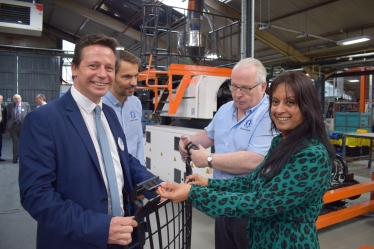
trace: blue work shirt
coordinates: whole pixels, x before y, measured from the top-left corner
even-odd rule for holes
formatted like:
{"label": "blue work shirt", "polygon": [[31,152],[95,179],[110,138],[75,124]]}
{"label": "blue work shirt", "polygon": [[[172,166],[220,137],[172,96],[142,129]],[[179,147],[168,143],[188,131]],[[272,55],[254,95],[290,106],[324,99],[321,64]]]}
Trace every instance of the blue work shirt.
{"label": "blue work shirt", "polygon": [[106,104],[111,107],[115,112],[122,127],[124,133],[126,137],[128,152],[133,156],[137,158],[142,165],[145,165],[144,158],[143,137],[143,133],[141,121],[142,113],[142,108],[140,100],[135,96],[128,96],[125,101],[123,106],[113,95],[109,90],[106,95],[102,98],[102,102]]}
{"label": "blue work shirt", "polygon": [[[237,109],[233,100],[221,106],[210,123],[205,129],[210,139],[214,140],[215,153],[221,154],[242,151],[250,151],[265,156],[270,148],[271,142],[274,136],[271,130],[271,120],[269,116],[269,97],[265,94],[260,103],[254,107],[246,111],[246,115],[239,121],[237,121]],[[243,174],[234,174],[216,169],[213,169],[213,179],[228,179],[237,176],[244,176],[250,174],[250,172]]]}

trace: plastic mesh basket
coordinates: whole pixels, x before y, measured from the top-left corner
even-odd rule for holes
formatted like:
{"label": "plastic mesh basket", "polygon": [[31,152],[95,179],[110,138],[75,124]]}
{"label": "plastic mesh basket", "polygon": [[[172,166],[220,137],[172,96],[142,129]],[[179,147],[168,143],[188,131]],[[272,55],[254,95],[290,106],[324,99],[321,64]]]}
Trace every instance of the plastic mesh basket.
{"label": "plastic mesh basket", "polygon": [[186,201],[181,203],[175,204],[168,200],[157,205],[157,209],[152,213],[144,217],[144,221],[141,221],[136,229],[138,233],[138,237],[145,233],[144,241],[140,240],[137,244],[131,246],[130,249],[141,248],[161,249],[165,248],[182,249],[191,249],[191,236],[192,214],[192,206],[190,202]]}
{"label": "plastic mesh basket", "polygon": [[[136,186],[133,191],[132,196],[134,202],[139,208],[136,213],[134,218],[138,223],[138,227],[133,230],[137,235],[138,240],[130,245],[132,246],[124,248],[136,249],[140,248],[161,249],[171,248],[176,249],[191,249],[191,243],[192,211],[192,205],[188,200],[180,203],[175,204],[168,200],[160,203],[160,197],[155,190],[159,184],[157,176]],[[155,197],[144,204],[144,206],[136,197],[145,193],[146,192],[151,192]]]}

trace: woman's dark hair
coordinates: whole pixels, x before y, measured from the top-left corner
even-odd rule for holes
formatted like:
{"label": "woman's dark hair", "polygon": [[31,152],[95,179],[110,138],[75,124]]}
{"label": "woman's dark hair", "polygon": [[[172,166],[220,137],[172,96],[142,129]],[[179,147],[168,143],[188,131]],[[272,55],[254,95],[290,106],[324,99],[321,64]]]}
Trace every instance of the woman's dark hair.
{"label": "woman's dark hair", "polygon": [[[323,119],[319,100],[317,96],[317,93],[312,81],[303,73],[299,72],[286,72],[275,78],[270,87],[269,92],[269,98],[270,102],[269,109],[269,113],[271,113],[272,102],[272,98],[275,91],[280,85],[285,84],[285,89],[292,89],[294,95],[294,99],[300,110],[304,118],[304,122],[303,122],[289,133],[286,139],[282,140],[272,151],[261,170],[261,175],[267,175],[269,180],[281,170],[291,157],[294,154],[306,148],[309,144],[312,138],[316,138],[323,144],[330,155],[332,161],[335,157],[335,149],[328,139]],[[277,131],[278,131],[273,120],[272,119],[271,129]]]}

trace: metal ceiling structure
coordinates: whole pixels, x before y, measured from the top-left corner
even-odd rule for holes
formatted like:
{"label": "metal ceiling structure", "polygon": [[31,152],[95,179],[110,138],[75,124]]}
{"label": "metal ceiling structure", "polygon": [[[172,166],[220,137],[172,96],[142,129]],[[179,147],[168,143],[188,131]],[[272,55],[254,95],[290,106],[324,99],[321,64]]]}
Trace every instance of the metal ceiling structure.
{"label": "metal ceiling structure", "polygon": [[[374,38],[374,17],[372,13],[374,6],[374,0],[310,0],[306,1],[292,0],[255,0],[255,33],[254,56],[263,62],[265,66],[270,66],[277,69],[288,70],[302,69],[311,74],[323,74],[328,77],[344,70],[357,71],[370,70],[374,59],[374,39],[366,42],[345,46],[337,45],[336,42],[344,39],[364,35]],[[142,4],[162,4],[162,2],[154,0],[37,0],[36,3],[44,4],[43,30],[44,34],[75,43],[82,36],[91,33],[102,33],[116,38],[122,46],[136,54],[139,53],[139,43],[141,39],[140,27],[142,20]],[[225,4],[217,0],[205,0],[205,9],[211,13],[236,18],[241,18],[241,4],[243,0],[232,0]],[[346,87],[355,97],[359,97],[359,84],[346,81]],[[182,17],[176,13],[173,13],[176,21]],[[166,43],[161,36],[158,43]]]}

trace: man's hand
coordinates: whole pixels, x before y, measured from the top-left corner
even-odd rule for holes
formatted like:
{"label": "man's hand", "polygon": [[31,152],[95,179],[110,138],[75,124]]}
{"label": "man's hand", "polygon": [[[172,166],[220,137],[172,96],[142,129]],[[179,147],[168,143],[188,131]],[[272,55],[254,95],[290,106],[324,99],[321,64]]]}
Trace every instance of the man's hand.
{"label": "man's hand", "polygon": [[111,220],[110,224],[108,240],[108,244],[111,244],[126,245],[130,244],[132,240],[131,234],[133,231],[133,227],[137,227],[138,223],[131,217],[113,217]]}
{"label": "man's hand", "polygon": [[179,151],[181,155],[181,158],[183,162],[186,162],[186,158],[188,157],[188,153],[185,148],[185,147],[188,143],[189,142],[187,136],[183,134],[180,139],[179,142]]}
{"label": "man's hand", "polygon": [[185,182],[186,183],[188,183],[190,185],[197,185],[205,187],[209,186],[208,185],[208,179],[198,174],[192,174],[194,175],[187,176]]}
{"label": "man's hand", "polygon": [[199,150],[190,150],[191,156],[191,158],[195,166],[199,168],[203,168],[208,166],[207,159],[207,157],[211,154],[201,145],[199,145]]}

